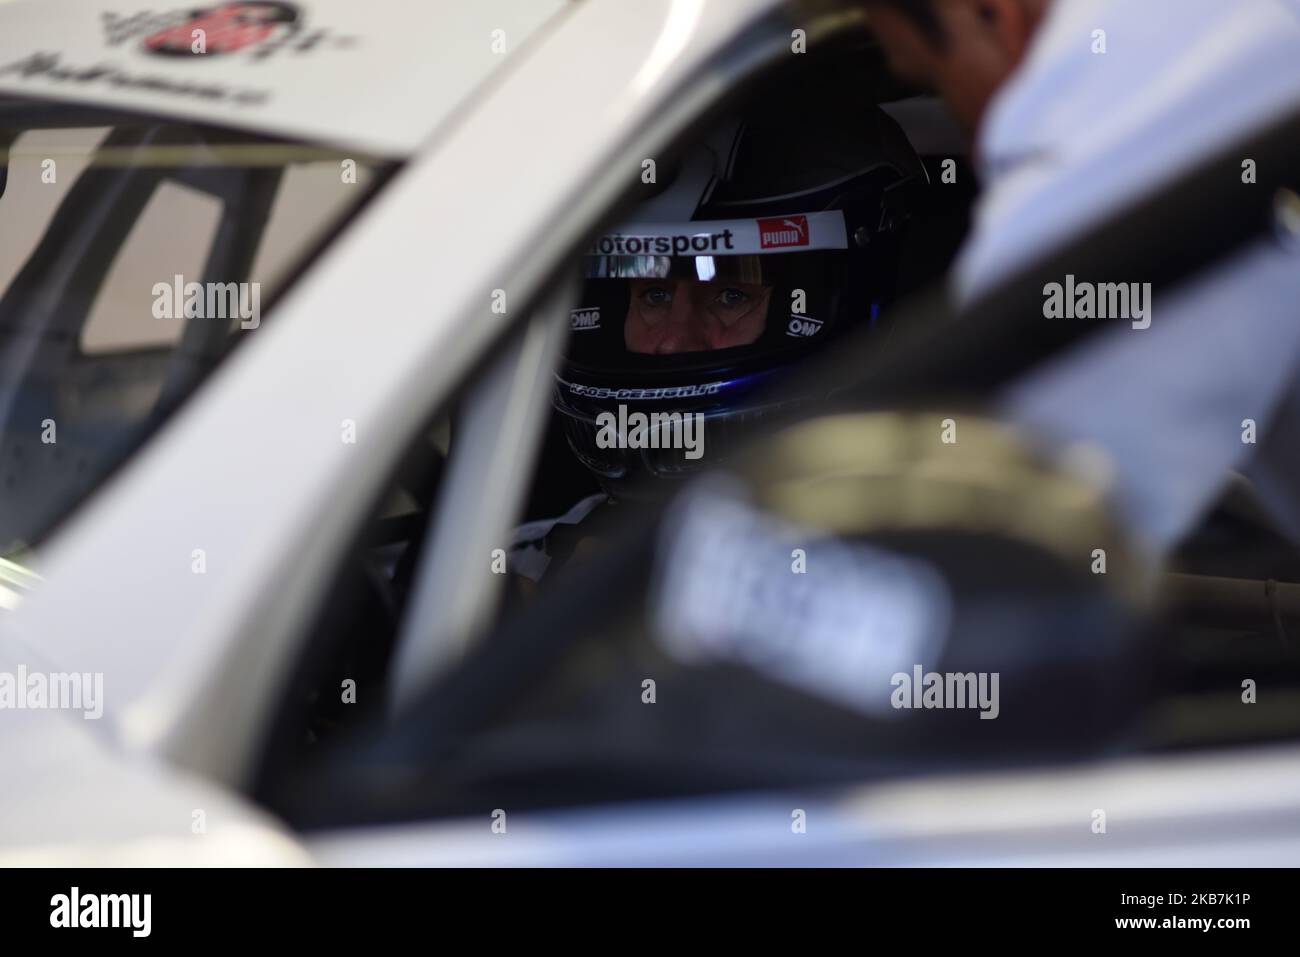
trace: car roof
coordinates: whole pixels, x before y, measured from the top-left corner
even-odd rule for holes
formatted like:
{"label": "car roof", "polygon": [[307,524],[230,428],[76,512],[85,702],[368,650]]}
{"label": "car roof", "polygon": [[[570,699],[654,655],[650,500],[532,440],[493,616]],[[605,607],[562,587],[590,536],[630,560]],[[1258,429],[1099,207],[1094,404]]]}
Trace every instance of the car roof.
{"label": "car roof", "polygon": [[[494,0],[469,4],[461,0],[302,0],[250,3],[183,3],[159,9],[137,0],[22,0],[0,5],[0,95],[25,96],[158,114],[185,120],[354,147],[377,155],[409,156],[485,82],[570,4],[569,0]],[[192,53],[194,30],[202,30],[206,53]],[[249,21],[254,7],[271,22],[263,26]],[[244,19],[235,19],[240,7],[249,8]]]}

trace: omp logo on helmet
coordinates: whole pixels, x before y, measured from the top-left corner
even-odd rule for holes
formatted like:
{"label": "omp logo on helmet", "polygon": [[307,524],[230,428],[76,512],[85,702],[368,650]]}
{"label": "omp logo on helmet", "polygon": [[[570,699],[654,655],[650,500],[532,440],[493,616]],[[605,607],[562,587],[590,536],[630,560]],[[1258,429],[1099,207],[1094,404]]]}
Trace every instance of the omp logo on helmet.
{"label": "omp logo on helmet", "polygon": [[571,331],[577,331],[593,330],[600,327],[601,312],[599,307],[570,310]]}
{"label": "omp logo on helmet", "polygon": [[791,337],[804,338],[815,336],[820,332],[823,325],[822,321],[799,315],[791,315],[787,326],[786,335]]}
{"label": "omp logo on helmet", "polygon": [[234,2],[192,11],[186,20],[155,32],[143,38],[143,47],[150,52],[166,55],[194,55],[195,31],[203,31],[207,56],[234,52],[266,41],[276,34],[292,32],[300,18],[299,11],[288,2]]}
{"label": "omp logo on helmet", "polygon": [[760,248],[767,249],[808,246],[810,241],[807,216],[799,215],[786,217],[759,219],[757,221],[760,237]]}

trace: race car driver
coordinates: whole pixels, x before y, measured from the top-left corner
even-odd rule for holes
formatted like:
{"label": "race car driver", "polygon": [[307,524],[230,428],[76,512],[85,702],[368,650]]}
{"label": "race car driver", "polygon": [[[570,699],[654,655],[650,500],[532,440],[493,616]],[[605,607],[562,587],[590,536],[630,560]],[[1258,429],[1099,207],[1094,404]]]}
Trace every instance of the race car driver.
{"label": "race car driver", "polygon": [[726,122],[696,146],[620,227],[596,238],[584,259],[583,299],[572,312],[570,340],[553,399],[573,454],[595,477],[603,492],[584,498],[559,518],[531,522],[515,531],[510,556],[512,570],[535,581],[556,555],[568,554],[569,539],[590,537],[591,513],[609,499],[626,502],[725,457],[755,422],[779,406],[825,398],[773,387],[785,373],[851,329],[882,324],[882,308],[893,296],[901,244],[911,205],[910,192],[926,180],[924,166],[895,122],[869,103],[861,104],[861,119],[845,122],[843,104],[795,104],[784,110],[766,101],[762,113]]}

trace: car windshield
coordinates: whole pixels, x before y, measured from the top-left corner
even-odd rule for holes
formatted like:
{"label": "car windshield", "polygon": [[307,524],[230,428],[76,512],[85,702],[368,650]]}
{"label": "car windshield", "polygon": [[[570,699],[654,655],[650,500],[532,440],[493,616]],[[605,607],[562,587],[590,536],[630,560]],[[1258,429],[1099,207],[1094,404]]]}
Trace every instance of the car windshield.
{"label": "car windshield", "polygon": [[135,115],[0,98],[0,558],[21,557],[148,439],[234,347],[259,332],[290,282],[395,169],[395,162],[314,145]]}

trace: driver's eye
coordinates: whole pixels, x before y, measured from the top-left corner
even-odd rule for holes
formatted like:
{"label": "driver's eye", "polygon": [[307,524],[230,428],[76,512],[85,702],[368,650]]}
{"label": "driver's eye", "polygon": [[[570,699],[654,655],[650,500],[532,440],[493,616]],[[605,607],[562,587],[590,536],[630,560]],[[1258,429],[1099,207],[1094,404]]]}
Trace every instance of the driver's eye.
{"label": "driver's eye", "polygon": [[734,288],[726,288],[718,296],[716,301],[721,305],[732,308],[745,304],[750,300],[750,296],[742,290]]}
{"label": "driver's eye", "polygon": [[642,297],[645,302],[652,306],[662,306],[670,304],[672,300],[672,295],[670,291],[663,287],[651,287],[646,289],[642,293]]}

